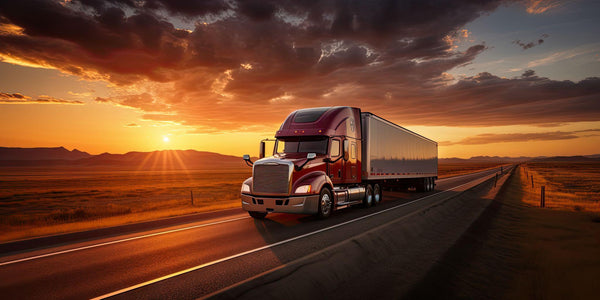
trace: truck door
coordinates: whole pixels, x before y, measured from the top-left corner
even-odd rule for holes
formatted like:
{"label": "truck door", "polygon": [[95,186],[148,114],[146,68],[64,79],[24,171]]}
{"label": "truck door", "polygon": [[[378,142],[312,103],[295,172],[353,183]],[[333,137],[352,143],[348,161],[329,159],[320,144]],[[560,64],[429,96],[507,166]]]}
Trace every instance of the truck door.
{"label": "truck door", "polygon": [[358,174],[357,165],[357,146],[356,141],[352,141],[344,138],[343,143],[343,149],[342,153],[343,157],[341,165],[341,173],[342,175],[340,181],[342,183],[352,183],[356,182]]}
{"label": "truck door", "polygon": [[342,157],[341,140],[336,138],[331,140],[330,145],[330,160],[335,162],[329,164],[328,170],[329,174],[328,174],[334,184],[338,184],[343,182],[343,165],[344,161]]}
{"label": "truck door", "polygon": [[344,139],[344,154],[343,173],[344,175],[343,182],[348,183],[356,182],[358,174],[357,165],[358,167],[357,160],[357,145],[356,141],[352,140]]}

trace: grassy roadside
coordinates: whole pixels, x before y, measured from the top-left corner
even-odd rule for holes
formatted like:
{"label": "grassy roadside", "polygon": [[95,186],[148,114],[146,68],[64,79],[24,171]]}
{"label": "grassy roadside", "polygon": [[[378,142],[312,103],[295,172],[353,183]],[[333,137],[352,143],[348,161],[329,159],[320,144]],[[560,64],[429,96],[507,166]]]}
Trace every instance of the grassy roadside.
{"label": "grassy roadside", "polygon": [[523,164],[520,173],[521,178],[523,182],[523,202],[532,206],[539,206],[540,200],[541,187],[545,186],[546,202],[546,208],[564,210],[577,211],[600,212],[600,162],[550,162],[532,162]]}
{"label": "grassy roadside", "polygon": [[82,231],[109,227],[184,215],[239,207],[239,191],[240,183],[251,174],[248,169],[232,170],[154,171],[105,171],[101,170],[81,172],[67,172],[59,170],[48,170],[37,173],[23,168],[20,172],[0,173],[0,242],[4,242],[63,233]]}
{"label": "grassy roadside", "polygon": [[600,224],[597,213],[581,211],[569,211],[536,207],[525,200],[529,195],[531,182],[527,181],[522,168],[517,168],[492,203],[459,240],[441,259],[411,295],[415,298],[425,299],[433,297],[449,299],[597,299],[597,288],[600,284]]}
{"label": "grassy roadside", "polygon": [[[513,284],[514,288],[508,293],[507,298],[552,299],[590,299],[597,298],[597,289],[600,284],[600,221],[596,207],[593,202],[575,201],[577,197],[561,191],[551,191],[547,197],[547,203],[553,203],[554,209],[540,208],[530,204],[533,199],[539,200],[539,194],[531,192],[530,179],[525,177],[522,169],[516,176],[511,195],[504,199],[508,204],[520,198],[511,196],[521,196],[523,220],[519,229],[522,233],[518,243],[522,250],[519,263],[521,267],[516,276]],[[565,208],[572,208],[576,211],[561,210]],[[555,200],[548,202],[548,197]],[[576,207],[586,207],[580,210]]]}

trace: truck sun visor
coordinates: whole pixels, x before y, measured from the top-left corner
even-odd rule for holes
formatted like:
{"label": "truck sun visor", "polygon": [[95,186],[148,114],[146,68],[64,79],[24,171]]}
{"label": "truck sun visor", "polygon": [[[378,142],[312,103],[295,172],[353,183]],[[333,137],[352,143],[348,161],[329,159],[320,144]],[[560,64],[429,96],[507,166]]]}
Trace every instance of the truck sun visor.
{"label": "truck sun visor", "polygon": [[304,109],[297,111],[294,117],[294,122],[297,123],[311,123],[317,121],[324,113],[330,109],[329,107],[323,107],[319,108]]}

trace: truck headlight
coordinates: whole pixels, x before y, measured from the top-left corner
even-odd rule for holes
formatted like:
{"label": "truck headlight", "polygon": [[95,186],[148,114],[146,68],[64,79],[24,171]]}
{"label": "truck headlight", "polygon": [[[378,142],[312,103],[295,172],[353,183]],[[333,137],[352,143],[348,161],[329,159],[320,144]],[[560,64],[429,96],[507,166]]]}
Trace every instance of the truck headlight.
{"label": "truck headlight", "polygon": [[247,184],[243,183],[241,188],[241,192],[244,193],[250,193],[250,186]]}
{"label": "truck headlight", "polygon": [[303,185],[296,188],[295,193],[299,194],[303,194],[310,193],[312,188],[311,185]]}

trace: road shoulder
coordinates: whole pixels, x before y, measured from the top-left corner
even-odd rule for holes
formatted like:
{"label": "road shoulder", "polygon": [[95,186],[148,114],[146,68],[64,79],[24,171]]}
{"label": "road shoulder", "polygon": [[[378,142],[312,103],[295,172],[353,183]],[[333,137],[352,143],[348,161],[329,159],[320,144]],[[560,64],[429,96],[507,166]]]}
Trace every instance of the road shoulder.
{"label": "road shoulder", "polygon": [[448,299],[591,299],[597,297],[597,288],[600,284],[600,225],[596,216],[587,213],[553,210],[530,206],[521,201],[524,194],[521,175],[517,170],[488,208],[416,286],[408,293],[406,298],[419,299],[443,298]]}

